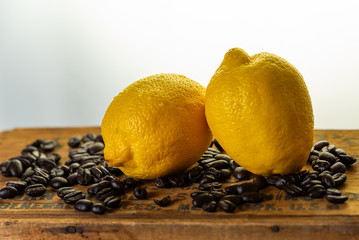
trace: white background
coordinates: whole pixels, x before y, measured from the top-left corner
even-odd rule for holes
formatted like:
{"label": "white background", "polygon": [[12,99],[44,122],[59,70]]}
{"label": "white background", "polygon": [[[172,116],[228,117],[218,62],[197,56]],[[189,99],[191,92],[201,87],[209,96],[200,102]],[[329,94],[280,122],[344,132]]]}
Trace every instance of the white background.
{"label": "white background", "polygon": [[264,51],[271,52],[287,59],[302,73],[309,89],[314,107],[315,125],[316,129],[359,129],[359,13],[359,1],[198,1],[194,0],[166,1],[151,0],[143,1],[78,1],[0,0],[0,130],[18,127],[100,125],[104,113],[114,96],[131,83],[146,76],[158,73],[179,73],[195,80],[206,86],[228,49],[235,47],[243,48],[251,55]]}

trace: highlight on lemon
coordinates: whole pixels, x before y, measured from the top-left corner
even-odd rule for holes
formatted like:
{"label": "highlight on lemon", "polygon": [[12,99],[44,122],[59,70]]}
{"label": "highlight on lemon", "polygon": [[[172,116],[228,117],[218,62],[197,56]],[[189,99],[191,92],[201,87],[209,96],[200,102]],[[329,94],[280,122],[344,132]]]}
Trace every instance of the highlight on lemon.
{"label": "highlight on lemon", "polygon": [[301,74],[294,66],[284,59],[271,53],[264,52],[250,56],[243,50],[239,48],[234,48],[229,50],[207,86],[206,95],[206,118],[214,136],[227,153],[231,157],[243,167],[253,173],[262,175],[281,174],[290,174],[298,171],[306,164],[314,139],[314,120],[311,100],[307,87]]}
{"label": "highlight on lemon", "polygon": [[205,88],[195,81],[178,74],[157,74],[137,81],[127,87],[114,98],[107,110],[102,121],[101,130],[105,144],[104,155],[109,165],[119,167],[126,175],[140,179],[151,179],[176,173],[190,166],[198,160],[208,147],[212,139],[212,135],[205,118]]}

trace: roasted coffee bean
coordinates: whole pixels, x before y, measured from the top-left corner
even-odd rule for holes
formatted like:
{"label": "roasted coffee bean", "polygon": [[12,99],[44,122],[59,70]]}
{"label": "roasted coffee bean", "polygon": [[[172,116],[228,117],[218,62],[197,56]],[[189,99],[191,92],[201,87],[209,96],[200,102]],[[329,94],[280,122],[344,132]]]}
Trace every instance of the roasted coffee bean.
{"label": "roasted coffee bean", "polygon": [[355,163],[356,161],[357,160],[353,157],[348,155],[339,155],[338,158],[339,156],[339,161],[345,165],[345,166],[349,166]]}
{"label": "roasted coffee bean", "polygon": [[200,185],[203,185],[207,183],[215,182],[218,180],[212,175],[203,175],[199,182]]}
{"label": "roasted coffee bean", "polygon": [[221,169],[219,170],[221,173],[222,179],[228,179],[232,174],[231,170],[227,169]]}
{"label": "roasted coffee bean", "polygon": [[313,188],[311,192],[310,190],[308,193],[308,197],[309,196],[313,198],[322,198],[325,194],[326,193],[324,189],[325,188]]}
{"label": "roasted coffee bean", "polygon": [[74,206],[75,209],[81,211],[91,211],[93,204],[90,200],[85,199],[81,199],[77,201],[76,202]]}
{"label": "roasted coffee bean", "polygon": [[347,155],[345,151],[342,149],[336,149],[336,153],[339,155],[337,156],[342,155]]}
{"label": "roasted coffee bean", "polygon": [[225,188],[225,190],[227,193],[228,194],[241,194],[247,192],[258,192],[259,190],[259,186],[253,183],[249,182],[242,182],[244,183],[233,184]]}
{"label": "roasted coffee bean", "polygon": [[103,137],[101,133],[97,135],[95,139],[95,142],[100,142],[104,143]]}
{"label": "roasted coffee bean", "polygon": [[213,145],[221,152],[225,151],[224,150],[218,142],[217,139],[214,138],[211,144],[211,147]]}
{"label": "roasted coffee bean", "polygon": [[231,160],[227,163],[229,163],[229,168],[233,171],[238,167],[240,167],[240,165],[236,162],[233,160]]}
{"label": "roasted coffee bean", "polygon": [[219,208],[226,212],[230,213],[234,211],[236,207],[236,205],[230,201],[228,200],[220,200],[218,204]]}
{"label": "roasted coffee bean", "polygon": [[192,199],[199,195],[205,193],[209,193],[206,191],[195,191],[197,192],[192,192],[190,195]]}
{"label": "roasted coffee bean", "polygon": [[301,188],[293,184],[286,184],[283,186],[283,190],[289,195],[295,197],[297,197],[301,195],[303,191]]}
{"label": "roasted coffee bean", "polygon": [[169,206],[171,204],[171,200],[170,196],[168,196],[164,197],[164,198],[160,200],[156,199],[154,199],[154,203],[155,203],[160,206],[163,207]]}
{"label": "roasted coffee bean", "polygon": [[236,206],[240,204],[242,201],[242,199],[240,195],[227,195],[223,197],[222,196],[221,200],[226,200],[230,201],[236,205]]}
{"label": "roasted coffee bean", "polygon": [[172,187],[181,187],[185,185],[185,179],[182,177],[172,176],[168,176],[168,179]]}
{"label": "roasted coffee bean", "polygon": [[278,174],[274,174],[269,176],[266,178],[267,183],[270,185],[276,185],[276,182],[280,180],[281,178],[282,180],[282,176]]}
{"label": "roasted coffee bean", "polygon": [[333,175],[337,173],[344,173],[346,169],[346,167],[343,163],[339,162],[336,162],[336,163],[332,165],[330,169],[330,173]]}
{"label": "roasted coffee bean", "polygon": [[315,155],[310,155],[308,158],[307,162],[311,165],[315,165],[312,163],[315,163],[319,158],[319,156]]}
{"label": "roasted coffee bean", "polygon": [[37,163],[40,168],[45,170],[49,172],[54,168],[58,167],[57,166],[54,160],[47,158],[39,158],[37,161]]}
{"label": "roasted coffee bean", "polygon": [[70,150],[68,155],[70,158],[74,158],[74,156],[79,155],[88,155],[87,151],[84,149],[72,149],[74,150]]}
{"label": "roasted coffee bean", "polygon": [[324,146],[321,150],[323,152],[328,152],[329,151],[328,146]]}
{"label": "roasted coffee bean", "polygon": [[147,192],[145,188],[140,187],[136,187],[133,192],[134,196],[138,199],[146,199],[147,197]]}
{"label": "roasted coffee bean", "polygon": [[186,173],[187,178],[191,181],[194,182],[198,182],[200,179],[204,171],[202,166],[197,166],[193,168]]}
{"label": "roasted coffee bean", "polygon": [[241,196],[241,198],[243,202],[254,203],[258,203],[263,201],[263,194],[256,192],[244,192]]}
{"label": "roasted coffee bean", "polygon": [[92,184],[88,189],[88,193],[92,195],[96,195],[97,193],[103,189],[112,187],[112,189],[117,190],[115,189],[110,185],[112,185],[109,181],[105,180],[102,181],[98,183]]}
{"label": "roasted coffee bean", "polygon": [[314,150],[321,151],[322,148],[326,146],[329,146],[329,142],[325,140],[321,140],[321,141],[316,142],[313,147]]}
{"label": "roasted coffee bean", "polygon": [[34,184],[41,184],[46,187],[48,184],[48,183],[45,178],[41,176],[33,175],[31,178],[31,183]]}
{"label": "roasted coffee bean", "polygon": [[57,191],[57,193],[58,197],[62,198],[67,194],[71,192],[75,191],[75,189],[71,187],[62,187],[63,188],[59,188]]}
{"label": "roasted coffee bean", "polygon": [[319,152],[320,153],[318,150],[314,150],[314,148],[310,153],[310,157],[311,155],[318,156],[319,156]]}
{"label": "roasted coffee bean", "polygon": [[237,167],[233,172],[233,176],[239,180],[240,181],[247,180],[251,179],[250,178],[251,173],[242,167]]}
{"label": "roasted coffee bean", "polygon": [[61,168],[53,168],[50,172],[50,178],[61,177],[67,178],[66,177],[68,176],[68,172],[64,173],[66,172]]}
{"label": "roasted coffee bean", "polygon": [[200,190],[207,191],[214,189],[218,189],[221,188],[222,184],[219,182],[209,182],[211,183],[206,183],[198,186],[199,191]]}
{"label": "roasted coffee bean", "polygon": [[81,143],[82,139],[82,136],[74,136],[69,139],[67,144],[72,148],[78,147]]}
{"label": "roasted coffee bean", "polygon": [[91,173],[89,169],[79,168],[77,172],[77,181],[80,185],[84,185],[85,186],[90,184],[92,179],[92,177]]}
{"label": "roasted coffee bean", "polygon": [[223,198],[223,197],[227,195],[227,193],[222,189],[214,189],[216,190],[211,190],[210,193],[212,195],[215,197],[216,201],[218,201]]}
{"label": "roasted coffee bean", "polygon": [[213,157],[216,159],[220,159],[225,160],[228,162],[233,159],[229,156],[225,154],[217,154]]}
{"label": "roasted coffee bean", "polygon": [[312,185],[309,189],[308,187],[308,192],[311,192],[312,190],[320,188],[321,189],[325,190],[324,186],[320,183],[321,184]]}
{"label": "roasted coffee bean", "polygon": [[94,168],[92,167],[97,167],[97,164],[96,164],[92,162],[88,162],[83,164],[82,165],[81,163],[80,168],[89,169]]}
{"label": "roasted coffee bean", "polygon": [[27,195],[33,197],[37,197],[43,195],[46,191],[46,187],[44,185],[40,184],[34,184],[27,186],[25,189],[26,196]]}
{"label": "roasted coffee bean", "polygon": [[91,155],[93,156],[86,156],[82,158],[80,162],[82,163],[80,164],[93,163],[97,165],[102,161],[100,160],[102,160],[100,156],[96,155]]}
{"label": "roasted coffee bean", "polygon": [[92,133],[88,133],[87,135],[83,136],[83,139],[82,139],[84,143],[88,142],[93,141],[96,139],[96,135]]}
{"label": "roasted coffee bean", "polygon": [[320,172],[330,169],[330,164],[329,162],[325,160],[319,160],[321,159],[317,160],[315,165],[313,167],[314,170]]}
{"label": "roasted coffee bean", "polygon": [[107,198],[111,196],[118,196],[118,194],[109,187],[110,188],[105,188],[101,190],[96,193],[96,198],[101,201],[103,201]]}
{"label": "roasted coffee bean", "polygon": [[84,199],[86,196],[83,192],[79,191],[72,191],[63,196],[63,201],[64,199],[65,203],[72,204],[76,202],[81,199]]}
{"label": "roasted coffee bean", "polygon": [[44,140],[40,145],[40,149],[45,152],[49,152],[55,149],[56,145],[56,143],[54,141],[50,140]]}
{"label": "roasted coffee bean", "polygon": [[42,144],[44,140],[40,138],[38,139],[35,140],[35,141],[28,145],[29,146],[33,146],[37,148],[40,148],[41,142]]}
{"label": "roasted coffee bean", "polygon": [[195,207],[203,207],[201,206],[205,203],[207,203],[211,201],[215,201],[215,197],[212,195],[208,193],[202,193],[204,194],[199,194],[193,198],[192,203]]}
{"label": "roasted coffee bean", "polygon": [[68,186],[68,182],[65,178],[61,177],[56,177],[52,179],[51,178],[50,185],[51,187],[55,189],[57,189]]}
{"label": "roasted coffee bean", "polygon": [[115,208],[119,207],[119,206],[121,202],[121,198],[117,196],[110,196],[108,197],[104,200],[104,202],[105,206],[111,208]]}
{"label": "roasted coffee bean", "polygon": [[2,175],[6,177],[10,177],[13,175],[10,173],[9,164],[10,166],[10,161],[6,161],[2,163],[1,164],[0,166]]}
{"label": "roasted coffee bean", "polygon": [[214,158],[204,158],[206,159],[199,160],[198,163],[203,166],[205,167],[205,165],[216,161],[218,160]]}
{"label": "roasted coffee bean", "polygon": [[48,171],[40,168],[39,167],[35,167],[34,169],[35,175],[40,176],[46,179],[47,182],[51,181],[50,180],[50,176]]}
{"label": "roasted coffee bean", "polygon": [[258,189],[262,189],[266,187],[267,187],[268,184],[265,178],[266,177],[264,177],[261,175],[254,175],[253,178],[253,183],[257,185],[260,188]]}
{"label": "roasted coffee bean", "polygon": [[133,178],[129,177],[127,177],[123,180],[127,187],[128,186],[129,188],[133,188],[137,187],[138,183],[138,181]]}
{"label": "roasted coffee bean", "polygon": [[111,186],[113,190],[120,194],[123,194],[125,191],[125,183],[121,181],[117,178],[116,178],[111,181],[110,182]]}
{"label": "roasted coffee bean", "polygon": [[4,199],[7,198],[11,198],[15,197],[18,193],[18,191],[15,187],[11,186],[7,186],[1,189],[0,190],[0,197]]}
{"label": "roasted coffee bean", "polygon": [[77,172],[78,168],[79,170],[80,164],[80,163],[75,162],[77,163],[72,163],[69,168],[69,170],[71,174]]}
{"label": "roasted coffee bean", "polygon": [[334,195],[339,196],[343,193],[341,191],[335,188],[327,188],[326,190],[326,194],[329,195]]}
{"label": "roasted coffee bean", "polygon": [[[100,179],[105,180],[110,182],[115,179],[115,177],[110,175],[107,175],[103,177]],[[127,188],[127,185],[126,186]]]}
{"label": "roasted coffee bean", "polygon": [[78,184],[77,178],[77,174],[76,172],[72,174],[67,177],[68,185],[71,186]]}
{"label": "roasted coffee bean", "polygon": [[287,183],[293,184],[297,185],[295,184],[299,184],[301,179],[299,175],[297,174],[289,174],[284,176],[283,176],[287,181]]}
{"label": "roasted coffee bean", "polygon": [[104,144],[100,142],[97,142],[95,143],[88,148],[88,153],[92,155],[93,155],[98,152],[104,150],[105,145]]}
{"label": "roasted coffee bean", "polygon": [[55,163],[58,164],[59,164],[59,163],[61,159],[61,155],[59,153],[53,152],[54,153],[50,153],[48,156],[48,158],[54,160]]}
{"label": "roasted coffee bean", "polygon": [[120,169],[116,167],[106,166],[106,168],[110,173],[111,174],[115,176],[119,176],[124,174],[123,173]]}
{"label": "roasted coffee bean", "polygon": [[210,175],[214,176],[216,180],[220,180],[222,177],[221,171],[216,169],[212,167],[207,169],[206,169],[203,174],[204,175]]}
{"label": "roasted coffee bean", "polygon": [[302,181],[300,184],[301,186],[305,186],[313,180],[316,180],[318,177],[317,176],[312,174],[308,174]]}
{"label": "roasted coffee bean", "polygon": [[301,180],[302,180],[309,174],[309,170],[308,169],[304,169],[306,170],[303,170],[297,173]]}
{"label": "roasted coffee bean", "polygon": [[333,175],[334,180],[335,184],[336,189],[337,188],[343,185],[347,178],[347,175],[344,173],[337,173]]}
{"label": "roasted coffee bean", "polygon": [[92,212],[96,214],[103,214],[105,213],[107,209],[105,205],[102,203],[97,203],[93,205],[92,208]]}
{"label": "roasted coffee bean", "polygon": [[34,146],[30,146],[30,145],[26,147],[21,151],[21,155],[24,156],[28,155],[29,154],[33,154],[31,153],[35,151],[39,151],[40,150],[36,147]]}
{"label": "roasted coffee bean", "polygon": [[216,160],[212,157],[215,155],[212,153],[204,153],[201,157],[199,161],[197,162],[200,163],[204,160],[209,159]]}
{"label": "roasted coffee bean", "polygon": [[319,180],[311,180],[305,185],[301,187],[304,189],[308,189],[313,186],[318,185],[322,185],[322,182]]}
{"label": "roasted coffee bean", "polygon": [[347,201],[348,200],[348,196],[346,195],[341,196],[331,195],[327,195],[326,197],[327,201],[332,202],[330,203],[341,204]]}
{"label": "roasted coffee bean", "polygon": [[330,175],[330,171],[328,170],[326,170],[322,172],[318,175],[318,179],[320,179],[321,180],[323,176],[328,175]]}
{"label": "roasted coffee bean", "polygon": [[338,155],[336,151],[336,146],[334,145],[329,145],[328,148],[328,152],[329,152],[335,156],[339,156]]}
{"label": "roasted coffee bean", "polygon": [[328,161],[330,164],[331,165],[335,163],[336,162],[336,158],[332,153],[328,152],[321,152],[319,155],[319,159]]}
{"label": "roasted coffee bean", "polygon": [[219,154],[220,152],[220,151],[214,148],[210,147],[206,150],[206,153],[211,152],[209,153]]}
{"label": "roasted coffee bean", "polygon": [[172,186],[169,181],[168,177],[166,176],[162,177],[159,177],[154,180],[155,182],[155,186],[159,188],[171,188]]}
{"label": "roasted coffee bean", "polygon": [[205,168],[209,168],[212,167],[216,169],[224,169],[229,167],[229,165],[227,161],[225,160],[216,160],[216,161],[206,164],[205,163]]}
{"label": "roasted coffee bean", "polygon": [[11,176],[20,178],[23,172],[23,167],[21,161],[20,161],[16,159],[12,160],[11,160],[9,165],[8,167],[11,174]]}
{"label": "roasted coffee bean", "polygon": [[213,201],[209,201],[211,202],[205,203],[203,204],[202,207],[203,210],[209,212],[215,212],[217,207],[217,202]]}
{"label": "roasted coffee bean", "polygon": [[27,186],[27,182],[23,181],[8,181],[6,184],[6,186],[11,186],[16,188],[18,192],[23,192],[24,190]]}
{"label": "roasted coffee bean", "polygon": [[333,188],[335,187],[335,183],[334,179],[331,175],[327,174],[328,175],[324,175],[321,179],[322,182],[324,187],[327,188]]}

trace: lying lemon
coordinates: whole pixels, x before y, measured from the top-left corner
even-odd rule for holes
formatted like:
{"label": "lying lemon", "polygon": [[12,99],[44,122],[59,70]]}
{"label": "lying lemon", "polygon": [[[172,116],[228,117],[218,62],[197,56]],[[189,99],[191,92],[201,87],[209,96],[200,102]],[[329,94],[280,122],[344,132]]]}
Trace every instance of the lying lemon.
{"label": "lying lemon", "polygon": [[313,144],[314,134],[314,119],[310,96],[302,76],[296,68],[284,59],[273,54],[265,52],[250,56],[243,50],[238,48],[232,48],[226,54],[223,61],[213,76],[206,90],[206,115],[208,123],[215,137],[227,153],[243,167],[255,174],[267,175],[274,174],[289,174],[300,170],[306,162]]}
{"label": "lying lemon", "polygon": [[115,97],[105,113],[101,126],[101,130],[105,144],[104,155],[109,165],[119,167],[126,175],[141,179],[152,179],[166,175],[173,174],[186,168],[196,162],[207,149],[212,139],[212,135],[205,118],[205,88],[198,83],[181,75],[173,74],[158,74],[140,80],[130,85]]}

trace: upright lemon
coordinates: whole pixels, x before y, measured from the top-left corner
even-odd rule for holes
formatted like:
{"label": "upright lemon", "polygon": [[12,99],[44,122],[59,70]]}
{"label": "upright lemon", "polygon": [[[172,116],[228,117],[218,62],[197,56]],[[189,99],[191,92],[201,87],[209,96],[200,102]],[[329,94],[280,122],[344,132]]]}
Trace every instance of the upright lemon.
{"label": "upright lemon", "polygon": [[313,144],[314,134],[314,119],[310,96],[302,76],[296,68],[284,59],[273,54],[265,52],[250,56],[243,50],[238,48],[233,48],[227,52],[221,64],[213,76],[206,90],[206,119],[215,137],[227,153],[242,166],[253,173],[265,175],[276,174],[289,174],[300,170],[306,162]]}
{"label": "upright lemon", "polygon": [[109,165],[118,167],[127,175],[141,179],[150,179],[175,173],[188,167],[198,160],[208,147],[212,139],[212,135],[205,118],[205,88],[198,83],[181,75],[173,74],[158,74],[137,81],[126,88],[115,97],[106,112],[102,121],[101,130],[105,144],[104,155]]}

